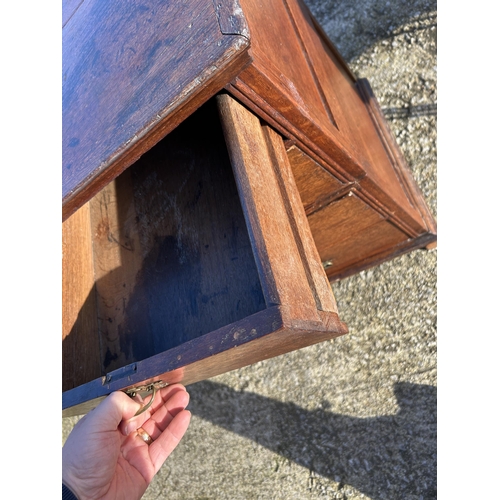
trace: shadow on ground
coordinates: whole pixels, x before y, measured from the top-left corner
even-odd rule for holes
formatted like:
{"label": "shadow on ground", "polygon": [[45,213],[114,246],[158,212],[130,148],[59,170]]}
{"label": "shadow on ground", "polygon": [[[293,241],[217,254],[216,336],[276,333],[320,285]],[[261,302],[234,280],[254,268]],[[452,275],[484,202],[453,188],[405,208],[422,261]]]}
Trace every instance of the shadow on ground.
{"label": "shadow on ground", "polygon": [[371,418],[357,418],[334,413],[328,410],[328,403],[324,401],[322,409],[308,411],[292,403],[283,403],[253,393],[239,392],[227,386],[209,381],[204,381],[188,387],[191,397],[189,408],[193,414],[214,424],[256,442],[282,456],[285,460],[276,462],[276,472],[287,459],[311,470],[312,479],[317,474],[332,479],[338,483],[350,485],[374,500],[392,498],[400,491],[411,490],[417,498],[429,499],[436,498],[437,481],[436,472],[436,432],[437,420],[436,387],[406,383],[395,384],[394,390],[399,406],[399,413]]}

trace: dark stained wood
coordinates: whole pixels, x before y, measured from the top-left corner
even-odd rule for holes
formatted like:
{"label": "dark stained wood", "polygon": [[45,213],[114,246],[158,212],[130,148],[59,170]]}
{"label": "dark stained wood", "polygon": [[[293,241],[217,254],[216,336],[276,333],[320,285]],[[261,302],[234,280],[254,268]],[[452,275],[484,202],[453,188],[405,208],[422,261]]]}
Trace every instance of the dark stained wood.
{"label": "dark stained wood", "polygon": [[134,202],[134,193],[131,170],[127,170],[90,200],[93,243],[93,256],[99,331],[101,348],[100,363],[103,372],[109,371],[109,366],[123,366],[140,355],[129,346],[124,349],[123,328],[131,330],[130,319],[131,300],[136,306],[141,302],[143,312],[141,328],[141,353],[153,351],[153,340],[149,334],[149,322],[147,316],[147,297],[143,293],[138,300],[137,280],[143,265],[143,254],[141,246]]}
{"label": "dark stained wood", "polygon": [[[367,81],[357,79],[301,0],[240,0],[222,0],[214,3],[197,0],[181,3],[148,1],[136,7],[115,0],[102,4],[94,0],[64,0],[63,5],[63,164],[63,220],[89,199],[179,124],[201,104],[223,86],[286,137],[296,156],[303,155],[298,173],[292,158],[292,165],[307,214],[310,215],[355,188],[357,196],[412,239],[436,231],[436,226],[386,123]],[[245,69],[250,60],[248,48],[251,43],[253,62]],[[309,183],[304,182],[310,167]]]}
{"label": "dark stained wood", "polygon": [[[306,133],[292,122],[285,119],[280,111],[280,107],[274,108],[260,95],[255,91],[246,83],[240,79],[235,79],[234,81],[226,85],[225,89],[259,116],[267,123],[282,134],[287,141],[287,146],[296,144],[312,158],[319,163],[324,164],[325,168],[331,169],[333,174],[340,180],[344,182],[351,182],[355,180],[355,177],[341,166],[342,156],[340,156],[335,160],[327,156],[310,141]],[[272,92],[273,86],[271,82],[267,82],[264,75],[259,75],[251,65],[245,75],[246,80],[254,78]],[[363,170],[353,162],[349,167],[359,176],[363,176]],[[280,96],[276,94],[275,99],[279,106]]]}
{"label": "dark stained wood", "polygon": [[306,214],[309,215],[317,211],[346,194],[355,187],[355,183],[342,183],[310,157],[294,145],[287,150],[288,157]]}
{"label": "dark stained wood", "polygon": [[312,234],[321,257],[325,261],[323,248],[327,247],[335,247],[339,241],[350,238],[354,234],[364,230],[368,227],[385,219],[381,215],[361,200],[351,192],[339,200],[333,202],[327,206],[311,215],[308,218]]}
{"label": "dark stained wood", "polygon": [[[281,95],[282,105],[275,108],[288,116],[301,120],[305,126],[310,122],[328,130],[335,136],[338,131],[336,120],[325,98],[322,86],[318,80],[315,69],[312,65],[303,41],[299,34],[295,20],[286,1],[242,0],[241,4],[246,16],[252,38],[252,51],[253,61],[248,70],[265,77],[272,85],[277,95]],[[258,82],[250,78],[248,82],[265,100],[272,97],[266,92],[261,92]],[[237,78],[247,81],[244,73]],[[284,104],[289,102],[291,106]]]}
{"label": "dark stained wood", "polygon": [[[347,326],[339,320],[335,300],[312,239],[281,137],[268,127],[262,127],[257,117],[226,94],[218,99],[219,114],[213,101],[206,104],[89,202],[93,247],[93,262],[102,352],[101,378],[90,380],[63,394],[64,416],[86,412],[110,391],[160,380],[166,383],[181,382],[187,384],[330,338],[347,333]],[[222,119],[224,136],[217,115]]]}
{"label": "dark stained wood", "polygon": [[[342,183],[332,176],[330,167],[325,161],[306,148],[307,154],[296,146],[296,137],[287,141],[288,145],[289,159],[292,166],[302,200],[309,216],[319,211],[315,218],[309,219],[313,224],[315,238],[318,238],[320,247],[332,245],[342,233],[338,234],[338,214],[333,210],[333,204],[328,211],[321,212],[322,209],[351,191],[355,192],[359,200],[363,200],[365,208],[372,207],[373,211],[369,211],[372,222],[388,219],[401,233],[395,232],[396,237],[393,241],[405,241],[394,246],[394,253],[387,249],[381,251],[369,243],[364,256],[360,256],[360,262],[351,264],[349,268],[328,267],[327,274],[330,280],[334,281],[352,275],[373,265],[379,264],[405,252],[420,248],[427,247],[427,242],[432,242],[435,238],[430,232],[417,236],[419,228],[418,224],[411,227],[392,217],[393,213],[386,207],[392,207],[395,211],[393,200],[387,200],[387,195],[376,186],[370,179],[362,178],[358,182]],[[362,218],[363,210],[358,213],[350,213],[347,218],[343,218],[343,237],[350,234],[359,225],[366,227],[370,225],[370,219],[366,220]],[[281,127],[268,115],[265,119],[286,135],[286,130]],[[240,99],[251,107],[251,102],[244,96],[233,89],[232,93],[237,93]],[[330,191],[327,186],[331,185],[329,176],[333,177],[334,183]],[[353,228],[349,227],[347,220],[352,217]],[[360,182],[364,186],[368,185],[368,190],[361,190]],[[415,186],[416,200],[421,194]],[[406,174],[411,176],[408,167],[404,166]],[[367,195],[371,192],[377,196]],[[358,245],[362,242],[358,237]],[[406,241],[404,234],[408,237]],[[386,227],[392,230],[391,226]]]}
{"label": "dark stained wood", "polygon": [[[108,183],[178,125],[198,107],[221,88],[249,62],[248,50],[249,40],[243,17],[238,14],[238,26],[244,33],[223,34],[219,23],[228,24],[221,16],[228,15],[231,9],[226,8],[216,14],[213,1],[191,0],[185,2],[145,0],[139,4],[114,0],[106,2],[86,0],[74,11],[74,4],[67,4],[72,13],[63,30],[63,221]],[[238,3],[232,2],[233,9]]]}
{"label": "dark stained wood", "polygon": [[[409,240],[431,242],[435,239],[436,225],[381,112],[378,104],[366,80],[357,80],[301,0],[274,0],[264,3],[258,0],[241,0],[252,38],[252,62],[226,89],[286,137],[290,160],[302,199],[321,257],[327,261],[326,255],[335,256],[338,266],[326,269],[330,278],[349,272],[345,266],[358,267],[348,254],[355,255],[363,262],[380,262],[374,255],[392,255],[379,239],[372,240],[356,233],[376,225],[388,239],[387,243],[410,248]],[[356,212],[339,213],[345,202],[331,205],[351,191],[366,209]],[[345,243],[338,247],[339,241],[355,233],[356,238],[352,248]],[[337,252],[324,251],[336,246]],[[344,217],[351,217],[348,224]]]}
{"label": "dark stained wood", "polygon": [[103,369],[109,371],[168,349],[252,314],[265,307],[264,301],[248,235],[215,106],[208,104],[186,121],[115,181],[115,186],[107,188],[94,199],[95,215],[93,222],[95,260],[98,270],[96,287],[98,292],[101,342],[103,349]]}
{"label": "dark stained wood", "polygon": [[[300,97],[288,78],[285,86],[265,64],[258,66],[254,57],[254,62],[239,75],[226,89],[237,97],[244,94],[250,107],[255,113],[264,118],[272,117],[286,133],[286,135],[294,138],[300,146],[305,145],[324,158],[334,169],[334,173],[340,177],[352,181],[364,175],[365,171],[360,163],[356,160],[356,156],[349,147],[349,141],[344,140],[339,131],[331,124],[328,131],[320,129],[321,122],[313,120],[311,116],[302,105],[306,97]],[[323,123],[327,121],[324,117]],[[310,85],[305,88],[310,89]]]}
{"label": "dark stained wood", "polygon": [[[410,250],[436,244],[436,226],[367,82],[356,79],[301,0],[188,0],[184,2],[146,0],[140,4],[86,0],[63,1],[63,416],[85,413],[110,392],[153,382],[188,384],[346,333],[329,283]],[[224,87],[231,93],[208,99]]]}
{"label": "dark stained wood", "polygon": [[[68,314],[65,309],[66,332],[70,330],[72,317],[77,315],[79,309],[94,307],[93,321],[100,324],[92,330],[96,343],[102,347],[98,375],[147,357],[254,313],[265,306],[242,211],[215,107],[208,105],[184,123],[132,167],[107,186],[86,205],[63,224],[65,228],[75,218],[86,214],[86,266],[70,267],[73,261],[64,262],[66,282],[71,283],[88,282],[89,296],[84,289],[78,294],[67,285],[64,290],[66,308],[76,303]],[[75,247],[85,240],[78,234],[72,241]],[[75,330],[71,332],[72,340],[79,333]],[[192,137],[201,137],[193,145]],[[209,130],[205,131],[207,123],[211,123]],[[95,356],[87,361],[93,364]]]}
{"label": "dark stained wood", "polygon": [[62,364],[63,370],[62,385],[63,391],[71,389],[101,375],[99,357],[99,342],[93,271],[92,244],[89,207],[87,203],[62,225],[62,292],[63,296],[62,311]]}
{"label": "dark stained wood", "polygon": [[227,35],[233,35],[237,34],[245,37],[249,39],[250,35],[246,19],[240,5],[239,0],[219,0],[213,2],[214,4],[217,17],[222,34]]}
{"label": "dark stained wood", "polygon": [[[252,249],[217,112],[214,102],[209,102],[140,160],[133,168],[135,187],[135,206],[141,229],[141,244],[146,257],[141,286],[148,288],[151,322],[156,325],[154,335],[156,349],[167,349],[252,314],[265,306]],[[173,300],[177,303],[173,311],[168,303]]]}
{"label": "dark stained wood", "polygon": [[249,341],[263,337],[283,328],[284,324],[283,314],[280,308],[276,306],[259,312],[241,320],[225,326],[207,334],[146,359],[129,365],[130,369],[122,368],[123,374],[118,371],[108,373],[107,377],[90,381],[74,390],[63,393],[63,416],[77,415],[88,411],[97,403],[96,399],[106,395],[115,390],[121,390],[134,386],[139,386],[161,380],[168,384],[180,382],[187,384],[201,380],[206,376],[206,372],[198,378],[196,370],[192,371],[190,379],[185,377],[185,365],[196,365],[197,361],[202,361],[209,358],[208,363],[212,370],[209,376],[214,376],[225,371],[219,371],[220,366],[215,356],[222,353],[226,352],[226,359],[231,360],[236,347]]}
{"label": "dark stained wood", "polygon": [[[85,255],[88,268],[82,271],[94,292],[86,298],[80,293],[80,304],[93,303],[101,350],[98,373],[63,395],[65,415],[85,411],[111,390],[154,380],[189,383],[301,347],[346,333],[348,328],[338,318],[335,300],[312,238],[281,137],[268,127],[262,127],[258,118],[227,95],[220,96],[218,111],[214,100],[207,103],[105,188],[64,224],[84,215],[88,235]],[[64,365],[70,371],[73,359]],[[222,117],[224,136],[219,119],[219,113]]]}
{"label": "dark stained wood", "polygon": [[332,203],[308,217],[310,228],[322,262],[327,265],[326,270],[328,277],[332,280],[338,275],[343,275],[348,267],[382,252],[405,241],[409,240],[409,236],[391,223],[367,204],[358,198],[356,191],[352,191],[345,197]]}
{"label": "dark stained wood", "polygon": [[345,137],[349,139],[356,149],[357,158],[362,165],[368,177],[376,184],[383,187],[384,191],[404,210],[414,218],[418,215],[409,200],[389,159],[386,151],[371,120],[366,106],[360,96],[356,86],[356,81],[352,79],[338,59],[338,54],[333,54],[330,47],[318,31],[306,6],[299,0],[286,0],[297,26],[299,36],[302,38],[312,65],[317,75],[326,99],[334,114],[343,117],[342,126],[338,126]]}
{"label": "dark stained wood", "polygon": [[136,363],[134,368],[126,377],[113,379],[108,384],[105,379],[98,379],[63,394],[63,417],[83,414],[96,406],[103,397],[112,392],[159,381],[169,384],[179,382],[188,385],[217,375],[241,367],[345,334],[348,330],[335,313],[320,312],[322,322],[320,327],[315,323],[308,326],[308,322],[303,322],[297,327],[288,315],[287,309],[282,306],[274,306],[237,322],[147,359]]}
{"label": "dark stained wood", "polygon": [[385,220],[380,221],[367,227],[361,231],[353,233],[350,237],[329,245],[318,248],[323,262],[332,262],[331,271],[332,274],[339,273],[361,261],[367,258],[378,254],[401,243],[409,240],[406,234],[401,231],[390,222]]}

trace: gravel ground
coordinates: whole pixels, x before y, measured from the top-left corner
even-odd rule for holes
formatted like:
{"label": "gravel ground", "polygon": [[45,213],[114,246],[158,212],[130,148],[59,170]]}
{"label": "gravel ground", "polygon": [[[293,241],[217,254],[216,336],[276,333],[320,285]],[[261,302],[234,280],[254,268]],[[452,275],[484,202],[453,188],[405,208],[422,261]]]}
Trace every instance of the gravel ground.
{"label": "gravel ground", "polygon": [[[436,343],[437,299],[436,277],[437,251],[416,251],[332,285],[342,319],[350,326],[349,335],[269,360],[190,386],[192,421],[185,438],[167,461],[146,492],[144,499],[199,500],[352,498],[421,500],[437,498],[436,443],[437,348]],[[437,210],[436,183],[437,73],[436,60],[437,7],[434,1],[376,0],[305,0],[358,77],[367,77],[434,216]],[[63,419],[63,443],[77,418]]]}

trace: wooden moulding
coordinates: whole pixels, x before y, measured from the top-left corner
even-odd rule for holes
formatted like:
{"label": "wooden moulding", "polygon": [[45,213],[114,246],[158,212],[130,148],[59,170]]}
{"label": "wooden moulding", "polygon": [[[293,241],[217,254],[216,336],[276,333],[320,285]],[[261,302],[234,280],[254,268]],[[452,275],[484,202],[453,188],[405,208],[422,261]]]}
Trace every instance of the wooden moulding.
{"label": "wooden moulding", "polygon": [[[391,138],[385,121],[372,94],[367,98],[365,80],[357,81],[345,62],[315,20],[302,0],[271,0],[264,5],[256,0],[240,0],[247,21],[252,40],[252,62],[225,88],[232,94],[287,138],[290,142],[317,162],[341,183],[356,185],[356,195],[412,240],[434,232],[434,223],[416,186],[396,144]],[[326,198],[316,200],[320,205],[333,200]],[[308,210],[316,210],[318,206],[309,204]]]}
{"label": "wooden moulding", "polygon": [[[382,111],[367,79],[357,79],[357,87],[364,101],[381,140],[390,159],[392,165],[411,202],[419,211],[427,227],[429,241],[437,241],[437,226],[436,222],[423,198],[422,194],[414,179],[404,156],[401,152],[397,144],[396,140],[383,115]],[[433,242],[427,245],[433,245]]]}
{"label": "wooden moulding", "polygon": [[434,235],[428,233],[414,239],[407,239],[402,242],[393,245],[358,259],[355,263],[343,267],[339,269],[325,269],[330,282],[334,282],[352,276],[372,267],[393,259],[399,256],[415,250],[424,248],[431,249],[436,240]]}
{"label": "wooden moulding", "polygon": [[321,268],[321,263],[308,226],[282,139],[268,126],[262,127],[258,118],[230,96],[221,94],[217,98],[227,145],[246,218],[253,240],[253,245],[266,299],[267,305],[286,304],[291,307],[291,313],[298,318],[307,318],[314,321],[319,320],[317,309],[337,313],[336,305],[329,285]]}
{"label": "wooden moulding", "polygon": [[[417,233],[400,224],[395,224],[390,213],[380,208],[378,199],[366,199],[366,185],[370,180],[365,178],[354,184],[344,184],[344,190],[333,185],[329,197],[317,189],[318,197],[308,193],[312,186],[301,183],[301,197],[310,200],[305,207],[312,233],[322,260],[325,264],[328,278],[333,282],[352,275],[408,252],[421,248],[433,249],[437,243],[436,223],[430,212],[388,125],[367,80],[359,79],[357,86],[394,170],[412,205],[418,209],[422,221],[426,228],[424,232]],[[288,153],[299,180],[305,172],[315,172],[321,167],[309,158],[309,165],[298,153],[298,148],[294,145],[288,149]],[[326,189],[328,183],[323,181],[322,185]],[[329,174],[324,169],[322,177]]]}
{"label": "wooden moulding", "polygon": [[[66,262],[79,261],[94,276],[73,284],[86,289],[76,294],[80,305],[87,292],[97,311],[81,306],[75,325],[75,305],[63,342],[63,363],[68,386],[63,389],[63,417],[85,413],[111,392],[154,382],[190,384],[259,361],[347,333],[346,325],[339,320],[336,303],[311,235],[281,137],[227,94],[207,103],[82,208],[89,213],[82,218],[78,212],[63,224],[67,242],[76,241],[71,232],[87,233],[92,242],[92,257],[75,255],[82,246],[65,247]],[[100,348],[100,375],[73,374],[75,362],[84,362],[75,350],[64,351],[74,333],[90,323],[87,334]],[[69,291],[65,301],[74,295]],[[88,363],[95,367],[95,358]]]}
{"label": "wooden moulding", "polygon": [[212,1],[190,0],[186,2],[147,0],[137,3],[114,0],[103,2],[88,0],[81,2],[65,0],[63,4],[63,74],[62,99],[63,139],[62,143],[63,163],[62,203],[63,221],[171,131],[240,72],[251,61],[248,51],[250,43],[248,30],[237,1],[224,2],[216,7]]}

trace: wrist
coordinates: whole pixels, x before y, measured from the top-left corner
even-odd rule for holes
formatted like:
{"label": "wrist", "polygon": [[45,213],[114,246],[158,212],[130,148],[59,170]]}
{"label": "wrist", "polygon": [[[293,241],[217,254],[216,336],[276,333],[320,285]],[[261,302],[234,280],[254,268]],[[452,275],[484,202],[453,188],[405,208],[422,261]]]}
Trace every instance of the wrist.
{"label": "wrist", "polygon": [[[83,500],[85,496],[82,492],[80,487],[78,479],[73,476],[69,467],[63,464],[62,471],[63,498],[63,500]],[[64,496],[65,492],[68,496]]]}
{"label": "wrist", "polygon": [[62,483],[62,500],[79,500],[78,498],[71,488],[64,483],[64,480]]}

